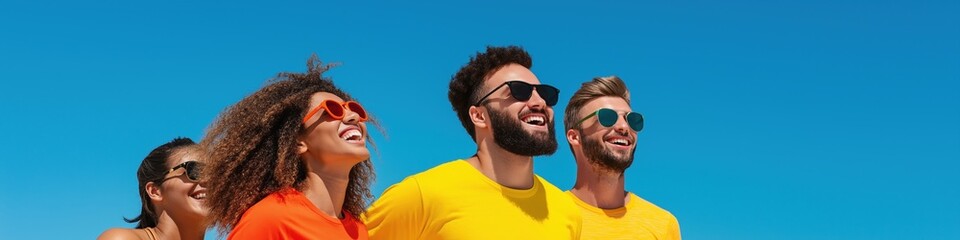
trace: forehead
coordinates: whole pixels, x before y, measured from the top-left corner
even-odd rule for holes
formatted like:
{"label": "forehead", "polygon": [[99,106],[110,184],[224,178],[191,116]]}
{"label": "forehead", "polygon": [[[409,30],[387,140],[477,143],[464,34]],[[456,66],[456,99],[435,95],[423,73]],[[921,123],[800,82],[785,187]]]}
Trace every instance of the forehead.
{"label": "forehead", "polygon": [[189,161],[196,161],[201,162],[200,155],[195,148],[187,146],[189,147],[181,147],[173,151],[170,155],[167,160],[167,167],[170,168],[184,162]]}
{"label": "forehead", "polygon": [[311,108],[316,106],[320,104],[322,101],[327,100],[334,100],[339,102],[343,102],[344,100],[338,96],[334,94],[327,92],[317,92],[313,94],[312,94],[309,101],[309,105]]}
{"label": "forehead", "polygon": [[532,72],[532,71],[521,65],[517,64],[509,64],[497,70],[490,75],[487,80],[483,82],[482,87],[488,91],[504,83],[504,82],[517,80],[532,84],[540,84],[539,80]]}
{"label": "forehead", "polygon": [[612,96],[604,96],[589,101],[581,107],[580,111],[577,115],[582,116],[594,112],[601,108],[609,108],[614,110],[618,112],[628,112],[632,111],[630,106],[623,98]]}

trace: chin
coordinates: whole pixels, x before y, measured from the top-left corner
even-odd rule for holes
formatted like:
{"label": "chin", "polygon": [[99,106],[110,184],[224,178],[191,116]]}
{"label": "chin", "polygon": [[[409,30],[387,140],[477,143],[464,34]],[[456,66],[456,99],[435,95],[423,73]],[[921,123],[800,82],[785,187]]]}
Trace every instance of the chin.
{"label": "chin", "polygon": [[198,216],[205,217],[208,213],[208,209],[207,209],[203,206],[203,202],[195,201],[192,205],[190,210],[192,210],[190,212]]}
{"label": "chin", "polygon": [[202,210],[197,210],[196,213],[200,216],[205,217],[207,216],[209,211],[205,209],[200,209]]}
{"label": "chin", "polygon": [[355,156],[356,157],[351,159],[355,161],[353,162],[359,163],[367,160],[370,159],[370,155],[368,152],[364,154],[359,154]]}
{"label": "chin", "polygon": [[351,151],[340,154],[339,155],[338,159],[343,159],[340,161],[355,163],[359,163],[364,161],[370,159],[370,153],[365,148],[361,151]]}

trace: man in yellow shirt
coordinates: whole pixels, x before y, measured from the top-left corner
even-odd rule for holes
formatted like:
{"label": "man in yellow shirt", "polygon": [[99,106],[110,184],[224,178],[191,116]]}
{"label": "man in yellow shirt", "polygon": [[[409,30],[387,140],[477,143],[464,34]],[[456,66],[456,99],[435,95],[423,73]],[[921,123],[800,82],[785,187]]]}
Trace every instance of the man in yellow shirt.
{"label": "man in yellow shirt", "polygon": [[557,147],[553,125],[554,113],[552,108],[558,101],[558,89],[542,83],[530,70],[532,60],[526,51],[516,46],[503,47],[488,47],[485,53],[479,53],[457,72],[450,81],[448,97],[459,119],[467,132],[477,144],[476,153],[471,157],[446,163],[409,177],[385,190],[381,197],[370,206],[363,218],[372,239],[578,239],[581,226],[580,213],[573,201],[561,190],[533,173],[533,156],[553,154]]}
{"label": "man in yellow shirt", "polygon": [[579,207],[583,215],[582,239],[680,239],[679,225],[677,219],[670,213],[632,193],[626,192],[624,186],[624,172],[632,163],[636,147],[637,135],[643,126],[643,116],[631,110],[629,94],[624,82],[616,76],[595,78],[591,81],[582,84],[581,88],[573,95],[565,111],[564,122],[567,140],[574,155],[578,166],[576,183],[573,188],[567,192]]}

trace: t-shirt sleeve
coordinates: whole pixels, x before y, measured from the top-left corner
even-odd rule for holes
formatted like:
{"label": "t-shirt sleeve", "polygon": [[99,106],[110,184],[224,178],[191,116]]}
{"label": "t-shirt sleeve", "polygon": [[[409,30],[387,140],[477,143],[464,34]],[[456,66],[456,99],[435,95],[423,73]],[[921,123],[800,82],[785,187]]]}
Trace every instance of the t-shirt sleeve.
{"label": "t-shirt sleeve", "polygon": [[423,200],[420,187],[418,181],[413,177],[408,177],[402,181],[386,189],[380,197],[366,211],[361,217],[366,226],[371,240],[384,239],[415,239],[419,238],[426,224],[424,214]]}
{"label": "t-shirt sleeve", "polygon": [[678,221],[674,215],[668,213],[671,221],[670,221],[667,233],[668,233],[668,237],[667,235],[665,239],[674,240],[681,240],[681,236],[680,227]]}

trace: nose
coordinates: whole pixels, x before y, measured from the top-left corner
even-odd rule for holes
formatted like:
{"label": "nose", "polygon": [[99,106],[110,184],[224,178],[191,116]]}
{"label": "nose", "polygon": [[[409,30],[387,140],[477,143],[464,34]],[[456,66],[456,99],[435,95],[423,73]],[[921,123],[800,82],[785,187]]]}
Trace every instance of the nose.
{"label": "nose", "polygon": [[345,107],[344,112],[345,110],[345,114],[342,120],[343,122],[348,123],[355,123],[359,122],[360,117],[359,114]]}
{"label": "nose", "polygon": [[613,127],[615,131],[619,133],[624,135],[629,134],[629,131],[633,131],[632,130],[624,116],[619,115],[617,116],[617,120],[615,123]]}
{"label": "nose", "polygon": [[546,107],[546,103],[544,99],[540,96],[538,91],[535,87],[531,95],[530,99],[528,99],[527,104],[530,108],[541,109]]}

